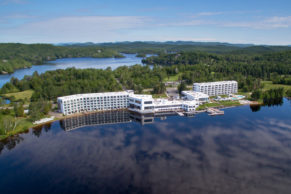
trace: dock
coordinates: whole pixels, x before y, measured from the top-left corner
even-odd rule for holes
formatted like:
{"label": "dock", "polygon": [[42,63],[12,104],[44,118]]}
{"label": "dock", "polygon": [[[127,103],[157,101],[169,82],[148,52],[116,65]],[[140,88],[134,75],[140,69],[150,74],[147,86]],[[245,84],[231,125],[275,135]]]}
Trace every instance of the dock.
{"label": "dock", "polygon": [[218,109],[212,108],[208,108],[207,111],[208,114],[209,112],[209,116],[213,116],[224,115],[224,111]]}

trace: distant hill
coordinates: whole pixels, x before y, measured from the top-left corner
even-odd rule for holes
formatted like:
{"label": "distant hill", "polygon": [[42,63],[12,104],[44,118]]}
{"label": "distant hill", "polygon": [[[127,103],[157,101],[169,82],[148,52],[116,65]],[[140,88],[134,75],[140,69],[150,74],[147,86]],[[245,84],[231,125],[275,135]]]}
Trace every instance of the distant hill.
{"label": "distant hill", "polygon": [[272,46],[264,45],[242,44],[235,44],[219,42],[203,42],[181,41],[169,41],[165,42],[145,41],[140,41],[132,42],[127,41],[123,42],[119,42],[97,43],[88,42],[82,43],[66,43],[58,44],[59,46],[82,47],[98,46],[107,48],[115,50],[119,52],[125,53],[154,54],[166,53],[187,52],[191,52],[195,51],[200,52],[204,52],[220,54],[227,54],[225,53],[234,54],[261,54],[273,52],[277,52],[286,50],[290,50],[291,48],[290,46]]}

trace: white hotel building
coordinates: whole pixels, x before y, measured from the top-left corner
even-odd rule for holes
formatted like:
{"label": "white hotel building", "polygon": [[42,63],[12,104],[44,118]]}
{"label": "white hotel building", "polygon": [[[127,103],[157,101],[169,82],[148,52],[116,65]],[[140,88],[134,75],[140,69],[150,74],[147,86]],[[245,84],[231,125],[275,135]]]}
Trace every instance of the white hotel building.
{"label": "white hotel building", "polygon": [[99,93],[79,94],[61,97],[60,96],[57,100],[60,111],[65,115],[69,115],[71,114],[85,112],[89,112],[101,110],[111,110],[124,109],[128,108],[129,104],[128,102],[129,96],[129,95],[133,93],[131,91],[127,92],[113,92]]}
{"label": "white hotel building", "polygon": [[205,94],[201,92],[191,91],[182,91],[182,93],[181,93],[184,97],[184,99],[191,100],[195,100],[200,102],[201,103],[205,103],[209,101],[209,95]]}
{"label": "white hotel building", "polygon": [[237,81],[220,81],[218,82],[213,82],[195,83],[193,85],[193,90],[197,92],[201,92],[210,96],[224,95],[237,93],[238,91],[238,85]]}
{"label": "white hotel building", "polygon": [[129,98],[129,110],[141,113],[151,113],[156,112],[173,111],[177,111],[181,110],[188,111],[195,111],[195,109],[199,106],[199,102],[195,100],[188,101],[182,100],[175,100],[171,101],[166,99],[154,99],[153,100],[152,95],[131,95]]}
{"label": "white hotel building", "polygon": [[176,111],[183,110],[188,112],[193,111],[199,106],[199,101],[194,99],[182,100],[153,99],[151,95],[136,95],[131,91],[124,92],[113,92],[99,93],[79,94],[61,97],[57,99],[60,112],[66,115],[85,112],[101,111],[108,110],[129,109],[129,110],[141,113],[152,113],[157,112]]}

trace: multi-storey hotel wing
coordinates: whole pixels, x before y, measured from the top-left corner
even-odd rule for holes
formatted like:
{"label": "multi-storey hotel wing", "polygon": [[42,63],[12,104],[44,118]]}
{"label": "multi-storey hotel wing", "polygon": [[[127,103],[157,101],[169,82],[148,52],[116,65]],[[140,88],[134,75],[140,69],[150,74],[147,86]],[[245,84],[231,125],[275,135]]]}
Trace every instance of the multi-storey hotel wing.
{"label": "multi-storey hotel wing", "polygon": [[238,85],[237,81],[221,81],[217,82],[213,82],[195,83],[193,85],[193,90],[197,92],[201,92],[210,96],[224,95],[229,94],[233,94],[238,92]]}
{"label": "multi-storey hotel wing", "polygon": [[184,97],[185,99],[190,100],[195,100],[201,102],[199,103],[204,103],[209,101],[209,95],[206,94],[201,92],[191,91],[182,91],[182,93],[181,93]]}
{"label": "multi-storey hotel wing", "polygon": [[151,95],[131,95],[129,98],[129,110],[130,110],[142,113],[160,112],[169,111],[176,111],[180,110],[189,111],[193,111],[199,106],[199,102],[195,100],[191,100],[187,101],[183,100],[177,100],[157,99],[153,99]]}
{"label": "multi-storey hotel wing", "polygon": [[[83,94],[79,94],[61,97],[57,99],[60,112],[66,115],[77,113],[99,111],[109,110],[128,109],[132,111],[143,113],[149,113],[170,111],[174,111],[183,110],[189,112],[194,111],[199,105],[202,101],[198,97],[195,99],[179,100],[157,99],[153,99],[151,95],[136,95],[131,91],[124,92],[115,92],[99,93]],[[205,93],[204,96],[199,97],[205,97]]]}
{"label": "multi-storey hotel wing", "polygon": [[83,94],[79,94],[61,97],[58,98],[58,105],[61,112],[65,115],[67,115],[75,113],[88,112],[102,110],[111,110],[124,109],[128,108],[128,102],[129,96],[132,92],[107,92],[105,93],[97,93]]}

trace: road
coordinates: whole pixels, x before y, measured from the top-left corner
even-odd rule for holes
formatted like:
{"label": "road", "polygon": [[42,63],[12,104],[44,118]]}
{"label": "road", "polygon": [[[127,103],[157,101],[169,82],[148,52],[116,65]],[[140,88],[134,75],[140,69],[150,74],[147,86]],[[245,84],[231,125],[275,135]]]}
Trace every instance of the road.
{"label": "road", "polygon": [[180,96],[179,95],[177,88],[167,88],[166,91],[167,96],[170,98],[176,99]]}

